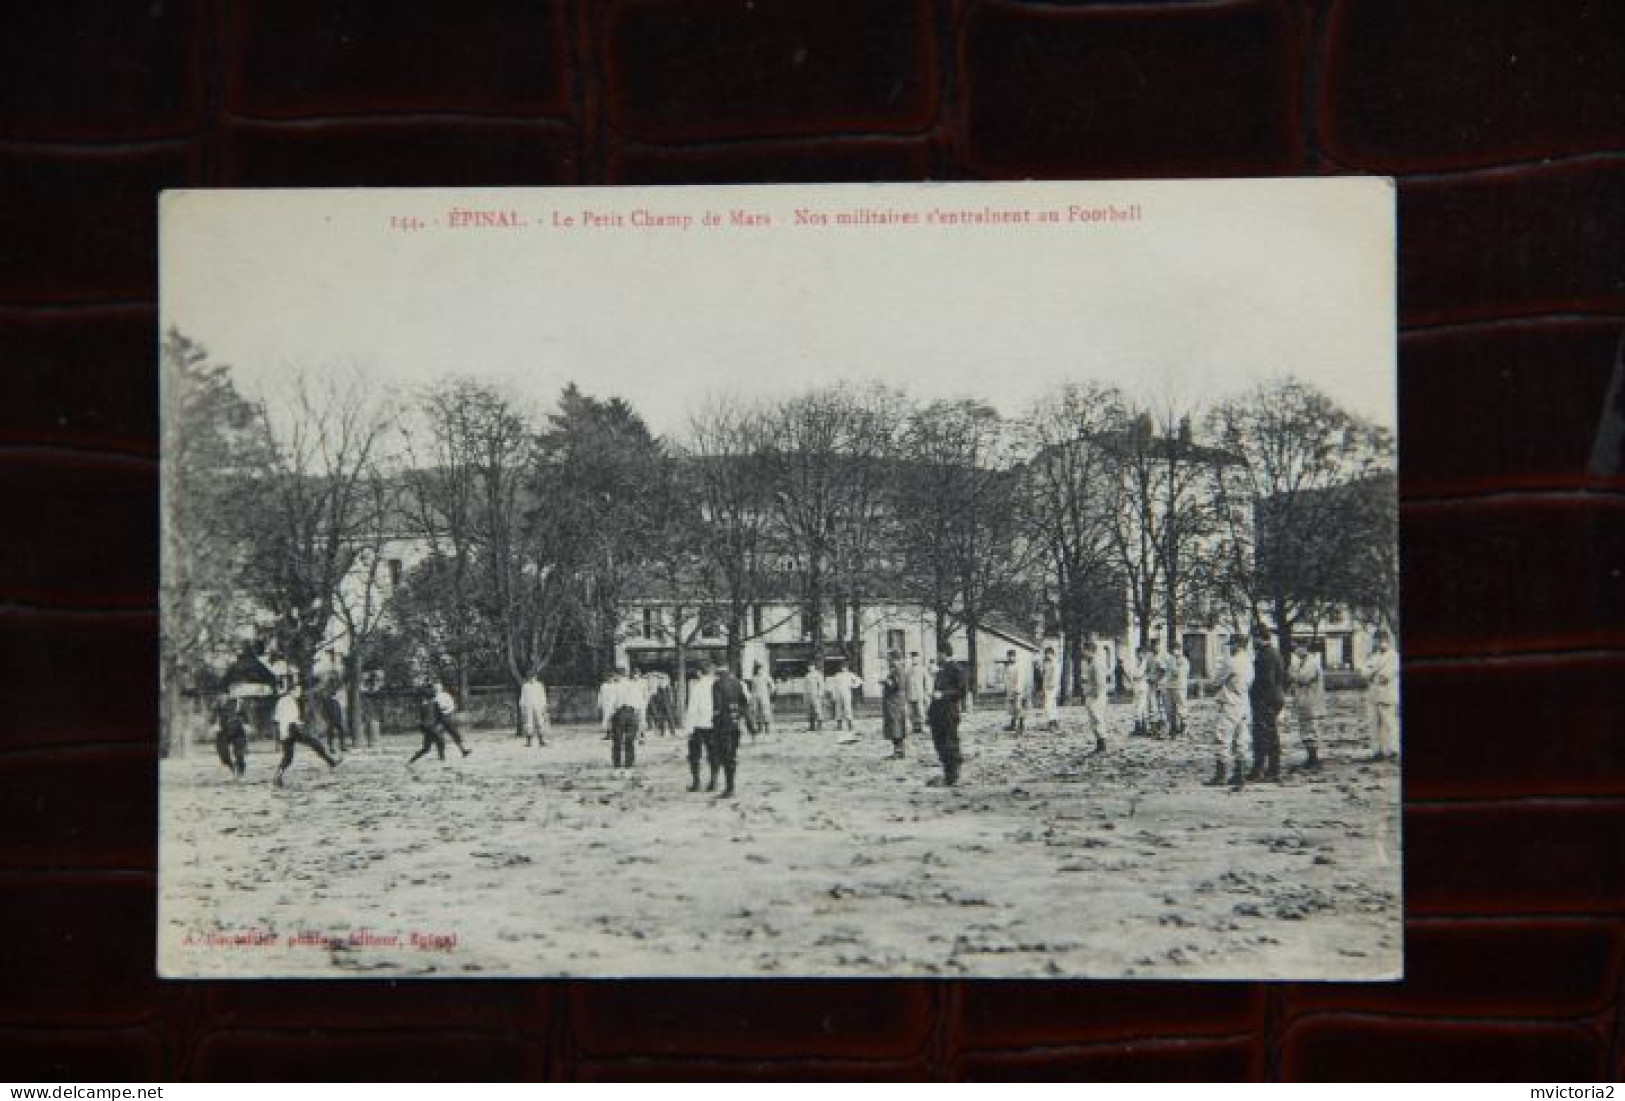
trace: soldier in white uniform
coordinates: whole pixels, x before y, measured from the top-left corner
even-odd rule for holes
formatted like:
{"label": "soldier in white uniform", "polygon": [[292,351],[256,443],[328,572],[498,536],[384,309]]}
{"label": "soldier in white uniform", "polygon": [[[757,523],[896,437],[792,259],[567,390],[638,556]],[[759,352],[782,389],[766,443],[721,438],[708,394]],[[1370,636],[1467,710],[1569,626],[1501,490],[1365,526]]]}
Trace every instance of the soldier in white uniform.
{"label": "soldier in white uniform", "polygon": [[1212,739],[1215,756],[1215,771],[1207,786],[1221,786],[1226,783],[1227,767],[1229,785],[1236,790],[1243,788],[1249,767],[1248,761],[1251,732],[1251,708],[1249,692],[1253,681],[1253,663],[1247,649],[1247,638],[1245,632],[1237,632],[1230,640],[1228,657],[1221,665],[1216,678],[1218,707]]}
{"label": "soldier in white uniform", "polygon": [[1111,673],[1108,657],[1103,648],[1096,640],[1090,639],[1083,643],[1082,679],[1083,701],[1086,717],[1095,740],[1094,754],[1104,753],[1106,747],[1106,719]]}
{"label": "soldier in white uniform", "polygon": [[862,687],[862,679],[843,664],[828,680],[830,694],[834,704],[833,717],[837,731],[843,727],[848,731],[854,730],[852,706],[853,693]]}
{"label": "soldier in white uniform", "polygon": [[1152,640],[1151,648],[1143,652],[1142,669],[1147,688],[1146,717],[1145,724],[1148,733],[1155,735],[1165,733],[1167,729],[1165,705],[1166,697],[1166,679],[1168,671],[1168,658],[1160,637]]}
{"label": "soldier in white uniform", "polygon": [[297,745],[304,745],[314,751],[331,769],[337,766],[337,761],[318,740],[311,736],[306,727],[301,688],[295,683],[277,701],[273,710],[273,721],[276,725],[282,750],[282,756],[273,780],[274,786],[283,787],[285,773],[292,763]]}
{"label": "soldier in white uniform", "polygon": [[814,658],[809,663],[803,682],[808,725],[808,732],[821,731],[825,710],[825,682],[820,659]]}
{"label": "soldier in white uniform", "polygon": [[709,763],[712,784],[722,763],[717,755],[717,745],[712,737],[714,709],[713,691],[716,681],[710,661],[702,661],[699,666],[699,675],[689,683],[686,701],[684,728],[689,735],[688,758],[691,775],[690,792],[698,792],[700,788],[700,764],[703,757]]}
{"label": "soldier in white uniform", "polygon": [[1025,663],[1018,658],[1016,650],[1010,648],[1007,652],[1006,667],[1004,674],[1004,689],[1008,715],[1007,732],[1024,732],[1028,709],[1028,688]]}
{"label": "soldier in white uniform", "polygon": [[1134,649],[1124,647],[1120,655],[1119,666],[1124,686],[1131,696],[1132,736],[1142,736],[1147,733],[1148,703],[1147,685],[1144,664],[1144,648]]}
{"label": "soldier in white uniform", "polygon": [[1370,760],[1399,759],[1399,660],[1397,652],[1391,648],[1391,638],[1388,632],[1379,630],[1374,637],[1375,647],[1362,670],[1367,689],[1367,696],[1373,723],[1373,752]]}
{"label": "soldier in white uniform", "polygon": [[546,690],[539,673],[533,672],[525,681],[520,690],[520,726],[527,747],[535,741],[538,746],[546,746],[546,733],[549,728],[548,705]]}
{"label": "soldier in white uniform", "polygon": [[1300,768],[1304,771],[1317,771],[1322,767],[1318,752],[1319,730],[1326,713],[1325,675],[1320,656],[1310,650],[1306,641],[1297,640],[1288,670],[1288,679],[1292,695],[1292,706],[1298,734],[1305,752],[1305,759]]}
{"label": "soldier in white uniform", "polygon": [[1165,705],[1170,736],[1185,733],[1185,712],[1191,666],[1189,658],[1182,651],[1175,651],[1168,655],[1165,682]]}
{"label": "soldier in white uniform", "polygon": [[922,733],[924,729],[925,708],[931,694],[931,680],[917,652],[911,652],[909,664],[905,672],[905,694],[913,733]]}
{"label": "soldier in white uniform", "polygon": [[1060,728],[1059,716],[1060,664],[1052,647],[1046,645],[1039,671],[1040,681],[1038,688],[1042,705],[1043,718],[1047,729],[1054,731]]}
{"label": "soldier in white uniform", "polygon": [[753,740],[757,731],[770,732],[774,718],[773,700],[777,689],[776,683],[760,662],[756,662],[748,685],[750,701],[750,707],[755,723],[755,728],[751,731]]}

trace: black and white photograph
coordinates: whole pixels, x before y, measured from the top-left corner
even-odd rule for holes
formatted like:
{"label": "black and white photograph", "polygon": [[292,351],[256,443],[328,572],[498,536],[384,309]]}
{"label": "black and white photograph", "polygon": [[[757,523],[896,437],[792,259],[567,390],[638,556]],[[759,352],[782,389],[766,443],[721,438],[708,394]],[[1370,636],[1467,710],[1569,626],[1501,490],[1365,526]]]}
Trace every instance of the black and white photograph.
{"label": "black and white photograph", "polygon": [[166,978],[931,977],[1390,981],[1404,974],[1394,195],[1386,178],[638,188],[166,192],[160,210],[162,522],[158,970]]}

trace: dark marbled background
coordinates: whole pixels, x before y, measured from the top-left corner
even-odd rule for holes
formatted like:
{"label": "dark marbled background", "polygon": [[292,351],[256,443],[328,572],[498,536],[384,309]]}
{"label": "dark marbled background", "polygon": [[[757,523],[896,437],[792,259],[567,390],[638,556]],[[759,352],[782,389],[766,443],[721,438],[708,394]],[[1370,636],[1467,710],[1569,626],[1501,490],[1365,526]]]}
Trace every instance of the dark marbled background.
{"label": "dark marbled background", "polygon": [[[1621,1005],[1625,888],[1625,481],[1585,470],[1625,318],[1625,8],[1606,0],[1052,0],[482,0],[4,1],[0,7],[0,464],[7,516],[0,553],[0,668],[9,687],[0,737],[0,1058],[7,1078],[67,1081],[216,1078],[1491,1078],[1576,1080],[1625,1074]],[[158,982],[154,977],[156,441],[155,194],[166,186],[562,184],[1390,173],[1400,179],[1402,497],[1406,564],[1408,981],[1398,986],[918,982],[259,984]]]}

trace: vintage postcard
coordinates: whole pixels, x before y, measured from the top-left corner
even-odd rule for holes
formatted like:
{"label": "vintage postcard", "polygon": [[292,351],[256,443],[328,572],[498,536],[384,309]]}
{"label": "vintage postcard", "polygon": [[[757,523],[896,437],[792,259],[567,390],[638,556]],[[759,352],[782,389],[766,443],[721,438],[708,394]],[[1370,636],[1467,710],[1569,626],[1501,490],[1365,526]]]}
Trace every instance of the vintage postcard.
{"label": "vintage postcard", "polygon": [[161,203],[163,517],[159,972],[166,977],[891,976],[1386,980],[1402,975],[1394,195],[1386,179],[701,188],[168,192]]}

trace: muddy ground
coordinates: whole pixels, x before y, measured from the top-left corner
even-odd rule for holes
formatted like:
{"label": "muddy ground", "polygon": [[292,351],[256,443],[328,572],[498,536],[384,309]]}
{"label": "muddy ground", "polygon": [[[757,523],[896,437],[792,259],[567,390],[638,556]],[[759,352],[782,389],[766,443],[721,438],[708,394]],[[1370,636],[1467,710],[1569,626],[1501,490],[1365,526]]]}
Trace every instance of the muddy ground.
{"label": "muddy ground", "polygon": [[[964,782],[954,790],[926,786],[938,771],[927,735],[911,737],[907,759],[892,761],[875,719],[859,720],[859,740],[843,745],[833,733],[775,732],[742,745],[739,796],[730,802],[687,792],[686,739],[648,734],[632,778],[616,777],[596,729],[561,727],[542,749],[495,730],[469,734],[472,756],[405,766],[417,738],[388,738],[330,771],[303,748],[283,790],[269,784],[276,762],[267,743],[255,743],[246,780],[234,783],[207,746],[162,764],[160,968],[168,976],[627,975],[1385,978],[1402,969],[1399,766],[1365,763],[1366,729],[1357,696],[1337,693],[1325,742],[1326,770],[1236,792],[1202,786],[1211,770],[1208,705],[1198,704],[1186,739],[1112,738],[1109,753],[1091,758],[1078,711],[1067,709],[1062,732],[1007,735],[993,710],[967,717]],[[1287,723],[1287,762],[1301,757]],[[1114,728],[1127,726],[1127,707],[1113,707]]]}

